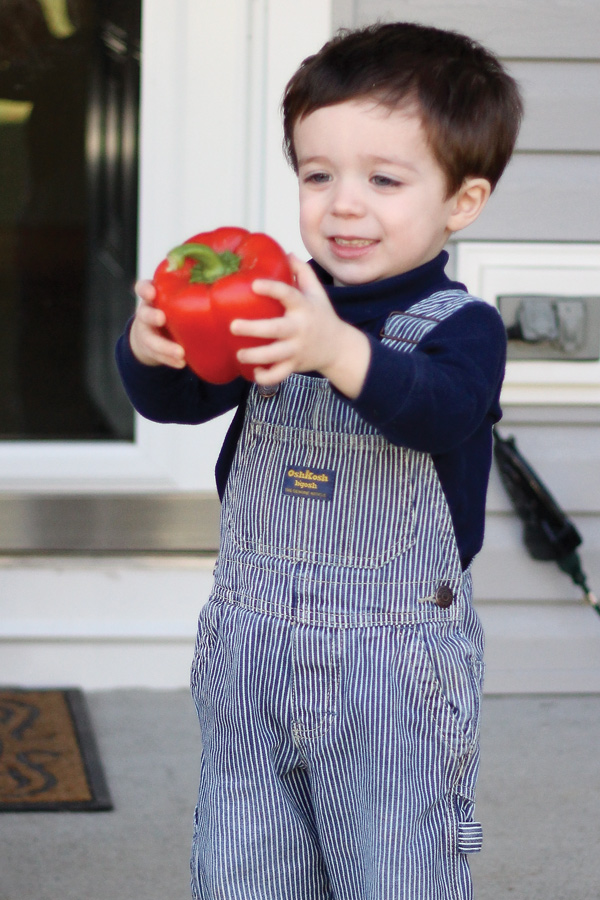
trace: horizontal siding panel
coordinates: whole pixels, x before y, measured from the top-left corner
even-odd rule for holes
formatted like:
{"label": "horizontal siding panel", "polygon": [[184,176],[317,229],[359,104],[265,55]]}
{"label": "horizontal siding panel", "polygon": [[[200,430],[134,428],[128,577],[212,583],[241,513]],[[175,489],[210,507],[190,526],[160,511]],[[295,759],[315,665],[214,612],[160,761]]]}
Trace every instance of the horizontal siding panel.
{"label": "horizontal siding panel", "polygon": [[520,85],[524,96],[526,112],[518,142],[518,150],[571,151],[600,152],[600,62],[586,62],[510,61],[507,66]]}
{"label": "horizontal siding panel", "polygon": [[[519,450],[561,506],[570,514],[591,514],[600,511],[600,483],[598,457],[600,445],[600,429],[596,427],[548,427],[534,425],[514,427],[501,423],[498,430],[502,437],[514,436]],[[491,475],[488,496],[487,512],[507,512],[511,507],[494,463]]]}
{"label": "horizontal siding panel", "polygon": [[[473,564],[474,595],[477,603],[493,602],[554,604],[568,602],[576,604],[584,603],[581,592],[554,562],[536,561],[530,557],[523,543],[521,521],[514,515],[489,515],[487,519],[484,547]],[[573,521],[583,537],[579,553],[590,587],[596,594],[600,594],[600,515],[581,517],[574,517]],[[597,626],[600,654],[600,619],[590,607],[590,626]]]}
{"label": "horizontal siding panel", "polygon": [[596,693],[600,691],[600,655],[599,650],[600,622],[593,612],[586,608],[572,605],[521,605],[485,604],[479,610],[486,637],[486,671],[484,689],[485,694],[512,693]]}
{"label": "horizontal siding panel", "polygon": [[0,557],[0,595],[2,599],[2,616],[0,620],[0,637],[17,639],[36,638],[101,640],[128,639],[135,640],[186,639],[195,636],[198,611],[209,595],[212,586],[214,559],[189,556],[173,557],[162,555],[140,557],[24,556]]}
{"label": "horizontal siding panel", "polygon": [[122,638],[99,642],[82,639],[67,641],[43,638],[16,641],[0,637],[0,680],[5,684],[26,687],[62,688],[66,685],[76,685],[85,691],[106,690],[117,690],[126,688],[171,690],[189,687],[190,662],[193,656],[194,637],[184,641],[165,638],[161,640],[126,640]]}
{"label": "horizontal siding panel", "polygon": [[472,225],[460,234],[462,240],[491,240],[593,241],[600,241],[600,155],[572,154],[553,155],[517,153],[513,158],[482,216]]}
{"label": "horizontal siding panel", "polygon": [[341,27],[351,27],[355,24],[356,18],[356,5],[355,0],[333,0],[332,7],[332,27],[335,30]]}
{"label": "horizontal siding panel", "polygon": [[214,559],[154,555],[136,559],[124,557],[35,556],[0,557],[0,594],[3,612],[0,624],[0,682],[7,684],[58,686],[75,683],[85,690],[137,687],[169,689],[187,687],[199,612],[211,590]]}
{"label": "horizontal siding panel", "polygon": [[355,0],[354,5],[343,1],[338,12],[334,1],[334,25],[366,24],[378,19],[415,21],[464,32],[481,41],[503,57],[597,59],[599,54],[600,16],[600,4],[595,0],[506,0],[501,3],[490,0],[382,0]]}

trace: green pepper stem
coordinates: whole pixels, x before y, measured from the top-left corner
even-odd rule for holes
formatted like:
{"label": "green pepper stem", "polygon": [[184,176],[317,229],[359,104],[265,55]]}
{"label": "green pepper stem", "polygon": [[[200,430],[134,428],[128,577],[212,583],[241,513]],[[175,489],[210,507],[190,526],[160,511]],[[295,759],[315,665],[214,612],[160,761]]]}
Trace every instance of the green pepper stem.
{"label": "green pepper stem", "polygon": [[211,284],[224,276],[238,271],[241,263],[241,258],[236,254],[228,250],[218,253],[208,245],[191,242],[176,247],[167,254],[168,266],[168,271],[174,271],[182,267],[186,259],[191,259],[197,261],[190,272],[190,283],[202,283]]}

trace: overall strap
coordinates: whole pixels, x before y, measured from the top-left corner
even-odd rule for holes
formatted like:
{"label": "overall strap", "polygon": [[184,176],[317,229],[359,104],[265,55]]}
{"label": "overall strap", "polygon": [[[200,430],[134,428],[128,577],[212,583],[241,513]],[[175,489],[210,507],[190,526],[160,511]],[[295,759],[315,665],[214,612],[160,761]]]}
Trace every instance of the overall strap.
{"label": "overall strap", "polygon": [[461,290],[439,292],[415,304],[405,311],[392,312],[386,321],[381,333],[382,343],[404,352],[411,352],[426,335],[430,331],[437,325],[452,315],[467,304],[478,299]]}

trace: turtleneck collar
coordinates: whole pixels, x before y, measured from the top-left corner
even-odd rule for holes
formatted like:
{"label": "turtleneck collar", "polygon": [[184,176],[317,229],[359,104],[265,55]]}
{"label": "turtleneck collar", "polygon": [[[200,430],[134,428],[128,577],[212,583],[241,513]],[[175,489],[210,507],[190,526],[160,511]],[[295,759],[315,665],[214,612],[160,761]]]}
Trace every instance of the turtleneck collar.
{"label": "turtleneck collar", "polygon": [[415,303],[441,290],[459,289],[466,290],[464,285],[450,280],[444,271],[449,257],[447,251],[443,251],[432,260],[410,271],[390,278],[358,285],[344,286],[334,286],[332,277],[315,261],[311,259],[310,264],[322,283],[337,313],[344,321],[357,326],[370,333],[378,335],[385,321],[391,312],[406,310]]}

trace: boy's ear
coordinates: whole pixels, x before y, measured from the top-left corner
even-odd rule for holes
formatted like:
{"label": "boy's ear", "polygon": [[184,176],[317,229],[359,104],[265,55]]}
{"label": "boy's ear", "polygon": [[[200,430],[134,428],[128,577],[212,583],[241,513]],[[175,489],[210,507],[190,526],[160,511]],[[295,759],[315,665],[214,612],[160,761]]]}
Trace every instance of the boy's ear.
{"label": "boy's ear", "polygon": [[465,179],[461,187],[454,196],[454,205],[447,226],[449,231],[453,232],[461,230],[476,220],[486,204],[491,194],[491,183],[485,178],[475,177]]}

